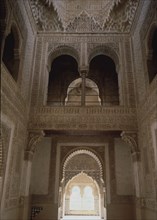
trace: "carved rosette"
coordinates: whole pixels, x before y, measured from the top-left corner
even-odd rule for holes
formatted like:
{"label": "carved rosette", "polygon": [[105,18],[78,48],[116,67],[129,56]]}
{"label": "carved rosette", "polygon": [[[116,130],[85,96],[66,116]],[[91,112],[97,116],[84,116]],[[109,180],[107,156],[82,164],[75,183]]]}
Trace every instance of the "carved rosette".
{"label": "carved rosette", "polygon": [[34,153],[36,149],[37,144],[40,142],[44,135],[44,132],[40,130],[32,130],[34,131],[30,131],[28,137],[28,142],[27,147],[25,151],[25,155],[24,156],[25,160],[32,160]]}
{"label": "carved rosette", "polygon": [[133,131],[123,131],[121,134],[122,140],[128,144],[129,146],[130,144],[132,156],[133,161],[139,161],[140,159],[140,152],[138,146],[137,133]]}

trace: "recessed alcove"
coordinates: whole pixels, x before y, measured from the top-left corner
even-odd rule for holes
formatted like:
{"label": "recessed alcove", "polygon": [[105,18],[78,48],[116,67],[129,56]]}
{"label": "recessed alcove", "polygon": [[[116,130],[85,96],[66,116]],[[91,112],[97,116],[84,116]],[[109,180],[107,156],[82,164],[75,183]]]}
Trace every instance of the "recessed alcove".
{"label": "recessed alcove", "polygon": [[82,172],[71,179],[68,183],[65,190],[65,215],[88,215],[95,216],[99,215],[99,194],[97,186],[94,180],[91,178],[86,174]]}

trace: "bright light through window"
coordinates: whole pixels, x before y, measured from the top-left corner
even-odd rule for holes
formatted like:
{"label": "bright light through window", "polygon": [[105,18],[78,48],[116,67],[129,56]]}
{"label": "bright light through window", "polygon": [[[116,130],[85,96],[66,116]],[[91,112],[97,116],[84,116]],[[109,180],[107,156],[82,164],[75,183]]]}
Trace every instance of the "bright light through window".
{"label": "bright light through window", "polygon": [[70,210],[81,210],[81,199],[80,188],[78,186],[74,186],[72,189],[72,192],[70,198]]}
{"label": "bright light through window", "polygon": [[85,210],[94,210],[94,197],[92,192],[92,188],[88,186],[87,185],[84,189],[84,192],[82,200],[82,209]]}
{"label": "bright light through window", "polygon": [[72,189],[70,199],[70,210],[94,210],[94,198],[92,188],[89,186],[84,187],[82,195],[81,196],[81,191],[79,187],[78,186],[74,186]]}

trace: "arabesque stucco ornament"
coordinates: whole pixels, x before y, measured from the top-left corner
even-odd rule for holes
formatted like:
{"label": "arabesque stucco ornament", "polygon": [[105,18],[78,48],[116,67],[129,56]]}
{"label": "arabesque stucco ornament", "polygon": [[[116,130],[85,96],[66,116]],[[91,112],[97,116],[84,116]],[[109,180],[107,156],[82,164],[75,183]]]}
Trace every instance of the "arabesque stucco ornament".
{"label": "arabesque stucco ornament", "polygon": [[106,32],[104,31],[110,32],[114,31],[119,32],[129,32],[135,15],[139,0],[78,0],[30,0],[30,4],[35,21],[38,26],[41,30],[55,31],[78,32]]}

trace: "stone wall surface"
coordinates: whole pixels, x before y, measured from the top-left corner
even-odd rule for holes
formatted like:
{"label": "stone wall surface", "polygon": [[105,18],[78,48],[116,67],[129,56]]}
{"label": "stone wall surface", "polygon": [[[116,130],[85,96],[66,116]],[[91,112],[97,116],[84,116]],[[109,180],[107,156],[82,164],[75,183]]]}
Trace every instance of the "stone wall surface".
{"label": "stone wall surface", "polygon": [[[137,112],[138,124],[138,142],[141,153],[141,173],[140,177],[141,185],[141,198],[137,198],[137,218],[142,219],[154,219],[157,217],[156,182],[156,150],[157,144],[155,140],[155,135],[157,119],[157,75],[150,84],[149,82],[148,71],[147,67],[147,63],[148,37],[152,25],[156,24],[156,14],[155,9],[157,5],[155,1],[150,2],[144,1],[143,9],[147,15],[145,17],[143,12],[139,18],[139,24],[136,28],[132,37],[133,52],[134,56],[135,64],[135,75],[134,75],[136,87]],[[141,210],[140,207],[144,207]]]}
{"label": "stone wall surface", "polygon": [[20,61],[21,59],[17,83],[14,80],[3,63],[1,63],[1,102],[2,140],[2,157],[3,161],[2,174],[2,188],[3,186],[1,201],[1,219],[15,220],[23,218],[20,214],[21,209],[24,204],[23,195],[24,197],[24,192],[22,188],[23,182],[26,180],[22,178],[23,172],[23,165],[24,151],[26,147],[27,141],[27,125],[28,121],[30,92],[31,83],[30,79],[31,75],[32,58],[33,52],[34,39],[30,25],[24,8],[21,1],[12,3],[11,1],[7,1],[7,17],[6,19],[7,23],[5,33],[6,37],[10,31],[12,24],[16,24],[20,33],[21,50]]}
{"label": "stone wall surface", "polygon": [[[6,158],[4,162],[4,167],[3,165],[4,171],[3,179],[2,208],[2,218],[7,219],[11,218],[8,213],[12,213],[6,210],[10,208],[15,209],[14,211],[18,217],[18,208],[21,204],[20,203],[20,199],[21,193],[20,191],[22,170],[22,165],[24,149],[26,145],[27,131],[27,126],[28,114],[27,110],[26,105],[18,89],[16,84],[7,71],[3,65],[2,68],[2,78],[1,76],[2,84],[2,107],[1,111],[2,117],[2,122],[3,124],[2,129],[3,151]],[[7,129],[10,129],[11,134],[9,137],[8,134]],[[5,216],[7,213],[7,217]]]}

